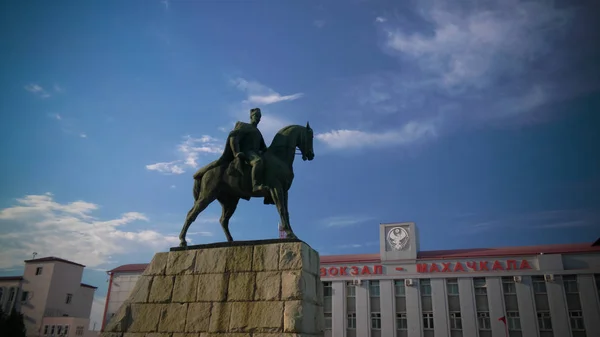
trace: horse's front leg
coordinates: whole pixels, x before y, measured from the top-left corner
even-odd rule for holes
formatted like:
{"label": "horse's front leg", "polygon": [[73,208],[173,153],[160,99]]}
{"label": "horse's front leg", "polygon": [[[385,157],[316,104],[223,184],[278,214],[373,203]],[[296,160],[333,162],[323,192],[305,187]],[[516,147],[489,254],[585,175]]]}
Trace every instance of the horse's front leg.
{"label": "horse's front leg", "polygon": [[286,237],[294,239],[297,238],[293,232],[291,228],[289,217],[288,208],[288,196],[287,198],[288,192],[280,188],[272,188],[271,191],[272,198],[275,203],[279,213],[283,229],[286,233]]}

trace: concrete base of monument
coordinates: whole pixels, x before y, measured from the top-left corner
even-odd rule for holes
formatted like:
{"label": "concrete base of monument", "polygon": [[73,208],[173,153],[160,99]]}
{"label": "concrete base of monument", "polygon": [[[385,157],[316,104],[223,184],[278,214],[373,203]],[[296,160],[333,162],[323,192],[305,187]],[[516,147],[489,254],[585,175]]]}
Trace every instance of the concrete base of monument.
{"label": "concrete base of monument", "polygon": [[157,253],[138,281],[130,296],[109,322],[101,336],[108,337],[189,337],[260,337],[323,336],[324,330],[323,300],[318,253],[300,240],[278,239],[279,240],[239,241],[177,248],[172,248],[170,252]]}

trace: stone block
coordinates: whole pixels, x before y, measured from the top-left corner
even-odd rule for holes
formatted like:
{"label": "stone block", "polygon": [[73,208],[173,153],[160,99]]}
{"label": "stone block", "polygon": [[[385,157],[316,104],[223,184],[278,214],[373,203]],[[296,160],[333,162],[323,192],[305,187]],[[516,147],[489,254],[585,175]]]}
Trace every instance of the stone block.
{"label": "stone block", "polygon": [[186,321],[186,316],[188,308],[188,303],[172,303],[166,305],[161,313],[158,329],[159,332],[181,332],[185,331]]}
{"label": "stone block", "polygon": [[230,247],[228,250],[229,255],[226,262],[226,272],[247,272],[252,271],[253,254],[253,250],[254,246],[239,246],[235,247]]}
{"label": "stone block", "polygon": [[193,274],[195,270],[197,251],[193,250],[189,251],[174,251],[169,253],[168,258],[166,270],[166,275],[182,275]]}
{"label": "stone block", "polygon": [[135,285],[134,288],[129,296],[128,301],[132,303],[144,303],[148,302],[149,295],[150,293],[153,276],[144,276],[140,276]]}
{"label": "stone block", "polygon": [[254,271],[260,272],[265,271],[277,271],[279,268],[279,262],[280,244],[269,244],[267,245],[258,245],[254,247],[253,258],[253,263],[252,267]]}
{"label": "stone block", "polygon": [[174,333],[173,332],[172,337],[202,337],[202,334],[198,333]]}
{"label": "stone block", "polygon": [[188,303],[196,301],[196,297],[198,276],[196,275],[179,275],[175,277],[172,300],[174,302],[186,302]]}
{"label": "stone block", "polygon": [[145,304],[132,304],[133,314],[133,322],[128,330],[130,332],[156,332],[158,327],[160,316],[165,306],[164,304],[152,304],[149,303]]}
{"label": "stone block", "polygon": [[100,337],[123,337],[123,333],[109,332],[102,332],[100,335]]}
{"label": "stone block", "polygon": [[127,332],[122,334],[122,337],[144,337],[148,334],[144,333],[127,333]]}
{"label": "stone block", "polygon": [[283,332],[282,320],[284,307],[284,302],[280,301],[263,301],[259,302],[250,302],[250,309],[248,313],[248,327],[251,331],[272,332]]}
{"label": "stone block", "polygon": [[290,243],[282,243],[280,247],[279,270],[296,270],[303,269],[309,272],[316,272],[310,266],[310,252],[311,250],[308,245],[301,242],[292,242]]}
{"label": "stone block", "polygon": [[160,275],[165,275],[166,266],[169,252],[162,252],[160,253],[156,253],[153,258],[151,262],[144,271],[142,275],[147,275],[151,276]]}
{"label": "stone block", "polygon": [[231,303],[223,302],[213,302],[211,310],[211,317],[209,331],[212,332],[225,332],[229,331],[230,322],[232,307]]}
{"label": "stone block", "polygon": [[229,279],[229,283],[227,295],[227,301],[248,301],[253,300],[254,296],[255,282],[255,273],[251,272],[242,272],[230,274]]}
{"label": "stone block", "polygon": [[173,335],[170,333],[166,333],[156,332],[154,333],[148,333],[143,337],[170,337]]}
{"label": "stone block", "polygon": [[268,272],[260,272],[256,273],[256,285],[255,289],[254,300],[259,301],[266,301],[281,300],[281,274],[276,271],[272,272],[266,271]]}
{"label": "stone block", "polygon": [[229,274],[204,274],[198,275],[196,301],[200,302],[216,302],[223,301],[226,299],[228,284]]}
{"label": "stone block", "polygon": [[307,302],[299,301],[286,301],[284,311],[284,332],[295,333],[305,333],[312,334],[316,332],[316,306]]}
{"label": "stone block", "polygon": [[157,303],[165,303],[171,301],[173,288],[174,284],[174,276],[154,276],[151,287],[151,291],[149,297],[148,302]]}
{"label": "stone block", "polygon": [[248,329],[248,321],[251,302],[228,302],[231,306],[231,311],[228,332],[246,332]]}
{"label": "stone block", "polygon": [[201,249],[197,251],[196,261],[195,268],[195,273],[201,274],[216,273],[224,273],[226,269],[226,262],[230,253],[228,248],[212,248],[210,249]]}
{"label": "stone block", "polygon": [[190,303],[188,309],[186,318],[185,329],[186,332],[205,332],[209,331],[209,327],[211,318],[211,303],[207,302],[201,303]]}
{"label": "stone block", "polygon": [[316,303],[317,301],[316,276],[302,270],[293,270],[291,271],[282,271],[282,300],[305,300],[309,302]]}

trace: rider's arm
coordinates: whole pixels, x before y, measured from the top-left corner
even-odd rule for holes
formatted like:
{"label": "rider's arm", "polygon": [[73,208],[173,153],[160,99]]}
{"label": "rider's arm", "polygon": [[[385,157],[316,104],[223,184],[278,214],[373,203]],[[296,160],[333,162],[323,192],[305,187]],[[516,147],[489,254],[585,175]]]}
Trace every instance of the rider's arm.
{"label": "rider's arm", "polygon": [[239,147],[239,136],[238,134],[234,134],[228,139],[230,140],[229,142],[234,155],[235,157],[240,152]]}

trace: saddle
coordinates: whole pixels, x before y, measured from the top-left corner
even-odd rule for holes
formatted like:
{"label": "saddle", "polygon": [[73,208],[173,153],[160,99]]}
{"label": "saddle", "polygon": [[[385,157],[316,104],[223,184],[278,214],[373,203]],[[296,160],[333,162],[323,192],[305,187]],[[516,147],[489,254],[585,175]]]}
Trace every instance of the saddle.
{"label": "saddle", "polygon": [[[239,158],[235,158],[228,164],[224,174],[230,177],[229,184],[234,188],[239,190],[249,196],[244,196],[240,198],[248,201],[251,197],[252,186],[251,167],[249,164]],[[264,197],[263,203],[267,205],[270,204],[275,204],[270,195]]]}

